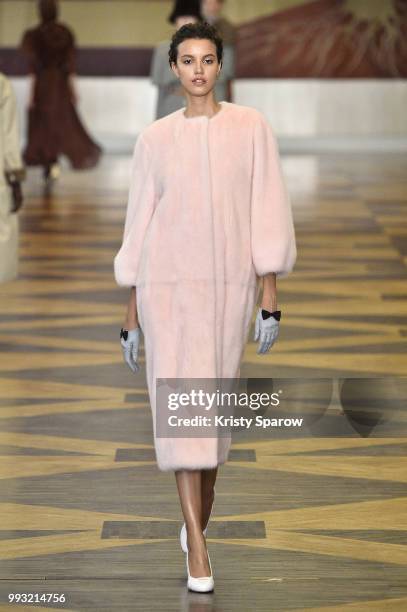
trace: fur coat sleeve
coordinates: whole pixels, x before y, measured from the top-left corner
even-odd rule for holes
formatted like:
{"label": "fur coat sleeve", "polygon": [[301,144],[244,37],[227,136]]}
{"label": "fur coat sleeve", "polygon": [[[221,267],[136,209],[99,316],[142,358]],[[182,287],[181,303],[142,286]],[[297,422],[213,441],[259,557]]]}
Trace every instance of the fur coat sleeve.
{"label": "fur coat sleeve", "polygon": [[114,260],[114,267],[115,279],[118,285],[124,287],[135,287],[137,271],[141,255],[142,246],[146,231],[154,211],[156,198],[151,153],[141,134],[137,140],[132,159],[130,184],[122,245]]}
{"label": "fur coat sleeve", "polygon": [[267,120],[259,114],[254,127],[252,184],[251,201],[251,237],[252,259],[257,275],[262,276],[273,271],[279,277],[287,276],[293,269],[297,255],[295,233],[291,205],[283,176],[277,143],[271,127]]}

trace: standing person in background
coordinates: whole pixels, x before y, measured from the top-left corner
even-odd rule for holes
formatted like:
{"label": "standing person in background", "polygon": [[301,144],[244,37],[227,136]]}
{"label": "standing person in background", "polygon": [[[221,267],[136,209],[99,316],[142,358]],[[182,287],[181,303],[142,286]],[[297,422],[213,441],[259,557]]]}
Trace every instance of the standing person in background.
{"label": "standing person in background", "polygon": [[42,166],[44,170],[44,179],[48,184],[59,175],[58,158],[60,154],[66,155],[74,169],[91,168],[97,164],[102,150],[90,137],[82,125],[75,107],[78,99],[74,80],[75,70],[75,56],[74,35],[68,27],[57,21],[58,7],[56,0],[38,0],[38,9],[41,22],[38,26],[25,32],[22,41],[22,49],[28,59],[31,76],[31,87],[29,103],[28,140],[23,156],[27,166]]}
{"label": "standing person in background", "polygon": [[[181,108],[185,105],[184,88],[180,85],[179,80],[169,66],[168,61],[168,50],[170,42],[167,40],[158,45],[154,50],[151,71],[151,77],[153,84],[158,87],[158,95],[156,111],[156,119],[161,118]],[[167,20],[174,25],[176,30],[188,23],[196,23],[202,20],[200,9],[200,0],[177,0],[173,9]]]}
{"label": "standing person in background", "polygon": [[232,80],[235,75],[235,52],[236,30],[234,25],[226,18],[222,16],[222,11],[224,4],[224,0],[201,0],[201,9],[204,20],[208,23],[216,28],[223,41],[224,47],[224,51],[222,71],[215,90],[217,99],[220,100],[232,101]]}
{"label": "standing person in background", "polygon": [[25,172],[20,154],[19,136],[17,118],[16,100],[10,82],[4,74],[0,73],[0,282],[5,282],[15,279],[18,274],[18,234],[19,228],[17,212],[22,204],[21,182],[24,178]]}

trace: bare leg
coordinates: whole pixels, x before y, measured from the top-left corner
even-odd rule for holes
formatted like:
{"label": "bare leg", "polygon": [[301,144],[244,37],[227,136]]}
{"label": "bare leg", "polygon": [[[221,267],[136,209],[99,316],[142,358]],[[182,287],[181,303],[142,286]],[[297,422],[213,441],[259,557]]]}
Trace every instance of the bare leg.
{"label": "bare leg", "polygon": [[202,508],[202,530],[204,530],[207,526],[213,503],[214,499],[214,486],[216,481],[217,475],[218,467],[212,469],[206,470],[202,470],[201,488]]}
{"label": "bare leg", "polygon": [[175,475],[183,514],[186,526],[188,547],[189,565],[190,574],[195,577],[210,576],[210,571],[205,538],[202,532],[202,470],[180,470],[175,472]]}
{"label": "bare leg", "polygon": [[45,195],[50,195],[52,190],[53,185],[60,174],[60,169],[57,162],[56,158],[55,161],[46,163],[43,167],[44,191]]}

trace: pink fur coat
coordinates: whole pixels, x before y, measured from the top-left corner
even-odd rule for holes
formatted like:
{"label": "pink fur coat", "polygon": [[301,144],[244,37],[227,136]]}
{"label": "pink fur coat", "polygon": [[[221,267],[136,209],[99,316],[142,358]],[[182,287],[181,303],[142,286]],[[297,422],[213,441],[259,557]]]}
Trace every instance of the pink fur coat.
{"label": "pink fur coat", "polygon": [[231,437],[157,438],[156,378],[237,378],[240,373],[240,364],[259,290],[258,277],[274,271],[279,279],[293,270],[297,254],[291,206],[283,179],[277,144],[270,125],[260,112],[252,108],[223,101],[221,110],[212,117],[200,116],[186,118],[183,108],[154,122],[141,132],[134,149],[129,196],[122,245],[114,260],[114,272],[117,285],[124,287],[136,286],[138,316],[144,337],[147,381],[153,418],[155,450],[159,470],[167,470],[212,468],[227,461]]}

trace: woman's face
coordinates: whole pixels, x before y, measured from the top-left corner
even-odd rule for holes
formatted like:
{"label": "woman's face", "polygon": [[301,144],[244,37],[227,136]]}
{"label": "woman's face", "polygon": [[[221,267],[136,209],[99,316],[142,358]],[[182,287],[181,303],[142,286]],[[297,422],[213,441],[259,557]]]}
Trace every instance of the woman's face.
{"label": "woman's face", "polygon": [[221,12],[222,6],[222,2],[219,0],[202,0],[201,5],[201,10],[205,18],[217,18]]}
{"label": "woman's face", "polygon": [[204,96],[214,88],[217,76],[220,66],[217,59],[215,43],[207,39],[186,39],[178,45],[178,50],[177,63],[172,65],[173,70],[179,78],[182,85],[189,94],[193,96]]}

